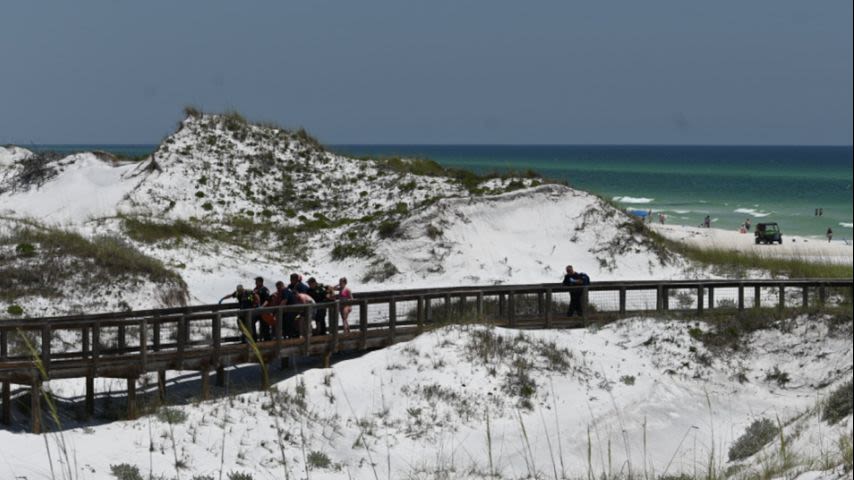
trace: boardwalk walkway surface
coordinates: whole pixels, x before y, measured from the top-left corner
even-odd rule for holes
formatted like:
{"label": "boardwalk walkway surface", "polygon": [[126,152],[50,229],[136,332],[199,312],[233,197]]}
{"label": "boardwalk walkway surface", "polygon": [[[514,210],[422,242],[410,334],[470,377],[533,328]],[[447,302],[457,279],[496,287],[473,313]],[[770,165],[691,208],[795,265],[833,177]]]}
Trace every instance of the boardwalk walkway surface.
{"label": "boardwalk walkway surface", "polygon": [[[9,425],[11,417],[11,384],[30,385],[32,431],[41,432],[40,384],[49,379],[86,378],[85,413],[94,414],[94,379],[98,377],[127,379],[128,418],[136,417],[136,385],[140,375],[157,371],[162,396],[167,370],[194,370],[201,373],[201,398],[209,398],[211,373],[216,371],[215,382],[223,384],[225,367],[246,363],[262,363],[264,368],[278,361],[284,366],[290,357],[320,355],[326,368],[333,353],[382,347],[413,338],[427,327],[463,321],[483,321],[512,328],[564,328],[629,316],[676,311],[700,315],[710,310],[730,311],[734,314],[757,308],[804,309],[832,304],[850,309],[854,283],[851,279],[737,280],[603,282],[581,287],[545,284],[454,287],[357,293],[354,300],[238,311],[234,305],[212,305],[60,317],[0,320],[0,381],[2,385],[2,410],[0,420]],[[249,319],[264,311],[276,316],[273,340],[256,343],[257,352],[250,343],[241,343],[237,318]],[[315,309],[326,309],[330,332],[324,336],[311,335]],[[570,295],[579,295],[585,316],[571,318],[564,315]],[[284,338],[283,322],[297,321],[301,334],[296,338]],[[346,306],[351,307],[350,330],[346,332],[339,312]]]}

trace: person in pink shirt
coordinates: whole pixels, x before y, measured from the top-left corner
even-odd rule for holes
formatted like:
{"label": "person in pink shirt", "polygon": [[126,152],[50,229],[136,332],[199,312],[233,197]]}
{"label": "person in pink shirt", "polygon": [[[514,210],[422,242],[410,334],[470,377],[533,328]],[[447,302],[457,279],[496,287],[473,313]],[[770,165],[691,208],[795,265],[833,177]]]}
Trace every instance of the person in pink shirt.
{"label": "person in pink shirt", "polygon": [[[338,292],[334,299],[343,300],[351,300],[353,297],[351,292],[347,285],[347,281],[346,277],[341,277],[339,280],[339,284],[335,288]],[[348,321],[349,315],[353,307],[349,305],[342,305],[339,311],[341,316],[343,328],[345,333],[349,333],[350,330]]]}

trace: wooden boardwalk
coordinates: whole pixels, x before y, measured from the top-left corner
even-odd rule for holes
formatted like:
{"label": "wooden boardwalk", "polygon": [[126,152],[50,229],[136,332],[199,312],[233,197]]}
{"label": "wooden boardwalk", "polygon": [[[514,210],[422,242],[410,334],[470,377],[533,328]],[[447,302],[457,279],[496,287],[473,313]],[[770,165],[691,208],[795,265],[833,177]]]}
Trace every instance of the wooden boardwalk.
{"label": "wooden boardwalk", "polygon": [[[158,384],[162,397],[167,370],[193,370],[201,373],[201,398],[209,398],[211,373],[216,373],[215,380],[221,386],[226,366],[260,362],[254,349],[237,335],[237,319],[268,311],[277,317],[272,340],[257,343],[264,369],[297,356],[321,356],[326,368],[335,352],[373,349],[412,339],[427,327],[460,321],[483,321],[512,328],[565,328],[602,320],[658,312],[677,311],[700,315],[709,310],[739,312],[760,307],[805,309],[824,305],[826,301],[843,302],[850,310],[854,281],[847,279],[735,280],[603,282],[581,287],[568,287],[558,284],[479,286],[400,290],[357,293],[355,300],[238,311],[234,305],[212,305],[60,317],[0,320],[0,381],[2,385],[2,409],[0,420],[9,425],[11,417],[11,384],[30,386],[32,432],[41,432],[41,384],[48,379],[86,378],[85,413],[94,415],[95,377],[127,379],[128,418],[136,417],[136,382],[143,373],[158,372]],[[330,334],[313,337],[311,323],[315,309],[326,309]],[[563,313],[571,291],[581,296],[585,317],[567,318]],[[283,320],[296,315],[302,335],[298,338],[283,337]],[[345,333],[339,313],[342,306],[351,306],[350,331]],[[67,338],[79,339],[72,347],[67,344]]]}

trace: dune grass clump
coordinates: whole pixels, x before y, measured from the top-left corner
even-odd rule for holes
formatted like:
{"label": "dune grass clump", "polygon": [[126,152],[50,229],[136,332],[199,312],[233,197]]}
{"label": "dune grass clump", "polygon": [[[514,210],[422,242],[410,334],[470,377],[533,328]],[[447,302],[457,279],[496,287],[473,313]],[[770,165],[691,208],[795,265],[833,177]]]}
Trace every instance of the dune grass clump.
{"label": "dune grass clump", "polygon": [[188,238],[200,241],[206,240],[207,235],[202,229],[190,222],[183,220],[179,220],[169,223],[156,222],[144,217],[139,217],[121,216],[123,227],[130,238],[140,242],[151,244],[171,240],[179,240],[184,238]]}
{"label": "dune grass clump", "polygon": [[160,261],[142,253],[117,236],[96,236],[90,239],[75,232],[52,227],[45,227],[34,223],[13,231],[5,237],[0,237],[0,247],[5,245],[32,244],[37,251],[34,256],[19,259],[0,253],[0,299],[11,300],[21,297],[34,295],[55,298],[60,294],[57,289],[63,280],[76,275],[81,275],[93,278],[118,278],[134,275],[146,277],[154,282],[170,284],[185,296],[186,285],[178,274],[170,270]]}
{"label": "dune grass clump", "polygon": [[853,385],[851,380],[841,385],[830,394],[823,404],[822,415],[822,420],[826,421],[831,424],[837,423],[853,413],[854,413],[854,391],[852,391]]}
{"label": "dune grass clump", "polygon": [[729,449],[728,453],[729,461],[741,460],[750,457],[759,451],[776,437],[779,431],[778,426],[771,420],[766,418],[762,418],[754,421]]}
{"label": "dune grass clump", "polygon": [[110,466],[111,473],[117,480],[143,480],[142,474],[137,466],[124,463]]}

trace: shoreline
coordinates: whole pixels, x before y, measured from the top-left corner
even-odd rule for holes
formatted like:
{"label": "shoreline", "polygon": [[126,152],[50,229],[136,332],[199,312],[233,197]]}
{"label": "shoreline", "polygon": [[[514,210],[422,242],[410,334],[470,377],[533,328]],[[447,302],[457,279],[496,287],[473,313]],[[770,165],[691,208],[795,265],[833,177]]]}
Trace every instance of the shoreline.
{"label": "shoreline", "polygon": [[744,233],[716,228],[708,228],[661,224],[649,224],[652,230],[668,239],[705,250],[717,249],[734,251],[751,254],[757,254],[771,258],[787,258],[812,261],[817,263],[854,264],[854,242],[847,240],[848,244],[841,239],[829,242],[825,239],[812,238],[803,236],[783,234],[783,244],[755,244],[753,231]]}

